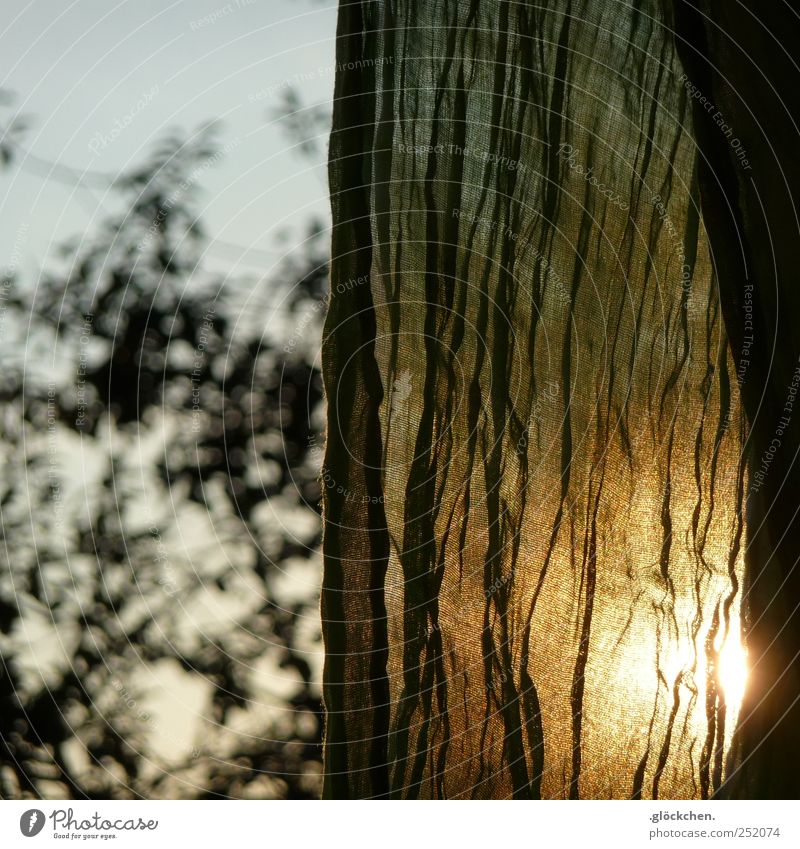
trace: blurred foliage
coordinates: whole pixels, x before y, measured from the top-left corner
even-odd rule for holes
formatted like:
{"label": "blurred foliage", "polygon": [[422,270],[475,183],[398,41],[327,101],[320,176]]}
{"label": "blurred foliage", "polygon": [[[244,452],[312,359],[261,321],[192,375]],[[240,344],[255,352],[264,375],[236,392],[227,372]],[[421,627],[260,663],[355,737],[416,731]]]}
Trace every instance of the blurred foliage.
{"label": "blurred foliage", "polygon": [[268,113],[268,117],[278,124],[299,153],[304,155],[312,161],[319,161],[324,154],[324,142],[330,132],[332,117],[329,109],[318,104],[314,105],[304,104],[297,89],[292,86],[287,86],[279,92],[279,104]]}
{"label": "blurred foliage", "polygon": [[207,237],[196,215],[199,176],[220,157],[218,128],[208,127],[187,139],[174,134],[160,142],[147,161],[109,186],[112,209],[94,231],[63,247],[34,283],[6,273],[0,346],[6,363],[0,382],[0,533],[0,798],[315,797],[319,792],[321,720],[318,611],[319,473],[322,396],[314,342],[320,331],[327,280],[326,250],[320,225],[312,222],[303,252],[292,256],[267,280],[236,279],[206,270]]}

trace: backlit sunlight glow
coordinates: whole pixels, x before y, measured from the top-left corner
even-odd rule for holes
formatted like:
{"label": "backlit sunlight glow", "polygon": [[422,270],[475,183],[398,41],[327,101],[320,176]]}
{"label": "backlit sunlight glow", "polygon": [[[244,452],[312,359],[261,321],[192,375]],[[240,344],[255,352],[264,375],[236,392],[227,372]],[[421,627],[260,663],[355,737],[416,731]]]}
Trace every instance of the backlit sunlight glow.
{"label": "backlit sunlight glow", "polygon": [[736,634],[730,633],[719,655],[719,681],[725,695],[725,701],[732,709],[738,711],[743,699],[747,683],[748,673],[747,652]]}
{"label": "backlit sunlight glow", "polygon": [[[746,689],[749,670],[747,652],[741,641],[738,616],[730,621],[728,630],[719,634],[714,647],[717,652],[717,662],[716,679],[725,701],[727,718],[725,725],[724,746],[727,750],[732,741],[733,733]],[[664,671],[664,680],[671,684],[683,676],[689,675],[685,682],[691,681],[697,697],[695,705],[693,721],[696,725],[697,733],[703,733],[706,721],[704,704],[706,700],[707,661],[705,651],[699,651],[688,641],[683,641],[678,645],[673,646],[659,661]]]}

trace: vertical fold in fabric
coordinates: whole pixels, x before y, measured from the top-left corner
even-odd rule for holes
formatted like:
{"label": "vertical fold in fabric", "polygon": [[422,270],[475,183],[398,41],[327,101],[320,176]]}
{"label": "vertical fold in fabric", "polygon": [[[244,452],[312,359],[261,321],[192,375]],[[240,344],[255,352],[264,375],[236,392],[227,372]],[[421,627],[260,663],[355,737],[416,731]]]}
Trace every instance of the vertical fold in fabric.
{"label": "vertical fold in fabric", "polygon": [[376,23],[369,11],[373,4],[345,3],[340,7],[337,43],[336,107],[330,142],[330,183],[333,217],[330,303],[323,333],[323,372],[328,408],[325,460],[322,472],[324,519],[324,570],[321,609],[326,654],[323,681],[326,711],[324,796],[361,798],[385,795],[388,790],[386,744],[389,710],[386,674],[387,645],[384,583],[389,548],[381,476],[382,443],[378,412],[384,392],[375,357],[376,323],[370,280],[374,249],[371,231],[370,196],[373,178],[370,150],[376,107],[374,63],[369,59]]}

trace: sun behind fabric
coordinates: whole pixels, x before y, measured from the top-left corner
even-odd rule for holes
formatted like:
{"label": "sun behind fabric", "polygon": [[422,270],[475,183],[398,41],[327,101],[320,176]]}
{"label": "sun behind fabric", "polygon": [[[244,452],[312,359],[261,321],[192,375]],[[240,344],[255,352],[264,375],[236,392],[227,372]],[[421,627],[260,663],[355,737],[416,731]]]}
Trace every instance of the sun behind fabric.
{"label": "sun behind fabric", "polygon": [[740,637],[746,425],[739,393],[740,374],[726,335],[699,197],[690,95],[662,2],[442,2],[342,3],[330,168],[334,223],[331,295],[323,356],[329,411],[326,457],[323,623],[326,646],[326,794],[333,797],[708,798],[721,786],[748,668]]}

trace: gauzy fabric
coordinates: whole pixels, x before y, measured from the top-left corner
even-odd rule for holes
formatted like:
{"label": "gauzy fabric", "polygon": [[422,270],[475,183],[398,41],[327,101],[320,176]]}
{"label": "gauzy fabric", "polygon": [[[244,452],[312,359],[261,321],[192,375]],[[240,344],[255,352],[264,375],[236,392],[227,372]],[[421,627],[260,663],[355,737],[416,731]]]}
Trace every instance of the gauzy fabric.
{"label": "gauzy fabric", "polygon": [[[797,67],[748,3],[488,0],[367,0],[340,4],[330,178],[333,219],[331,290],[322,354],[328,409],[324,490],[325,795],[338,798],[708,798],[715,794],[787,796],[797,788],[797,674],[800,532],[796,528],[800,334],[789,317],[798,315],[798,230],[791,189],[797,181]],[[789,6],[775,13],[784,39],[798,27]]]}

